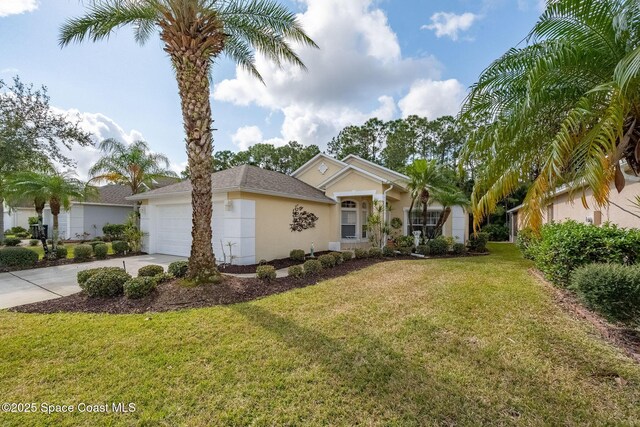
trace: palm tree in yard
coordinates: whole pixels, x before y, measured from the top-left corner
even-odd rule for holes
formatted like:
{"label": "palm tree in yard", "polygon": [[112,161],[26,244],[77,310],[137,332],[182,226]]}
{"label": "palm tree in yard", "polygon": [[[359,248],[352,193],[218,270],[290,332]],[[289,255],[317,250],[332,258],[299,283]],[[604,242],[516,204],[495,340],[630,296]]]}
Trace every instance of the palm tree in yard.
{"label": "palm tree in yard", "polygon": [[[452,188],[452,189],[443,190],[436,191],[432,196],[432,200],[438,203],[442,206],[443,210],[435,227],[435,231],[442,228],[450,216],[454,206],[459,206],[464,208],[468,208],[470,204],[469,198],[467,196],[464,192]],[[429,237],[435,237],[434,235]]]}
{"label": "palm tree in yard", "polygon": [[414,206],[420,206],[422,211],[422,226],[423,224],[422,237],[427,238],[428,207],[431,201],[432,194],[445,192],[452,187],[445,169],[434,160],[417,159],[407,167],[406,172],[410,179],[407,186],[411,196],[411,202],[409,210],[409,218],[411,218]]}
{"label": "palm tree in yard", "polygon": [[210,76],[212,64],[224,54],[260,80],[261,76],[255,66],[255,50],[278,64],[290,63],[304,68],[304,64],[294,51],[290,43],[317,47],[300,26],[295,15],[273,0],[142,0],[132,1],[112,0],[92,1],[85,16],[68,20],[61,29],[60,42],[63,46],[72,42],[95,41],[108,38],[115,29],[128,25],[133,25],[136,40],[143,44],[156,30],[173,65],[180,95],[192,189],[192,242],[188,276],[198,282],[205,282],[211,277],[218,277],[212,245],[212,198],[210,166],[212,151],[212,122],[210,100]]}
{"label": "palm tree in yard", "polygon": [[541,225],[543,211],[552,192],[560,185],[567,184],[575,190],[590,188],[598,205],[607,205],[612,182],[620,193],[624,186],[623,168],[627,167],[636,173],[640,173],[640,2],[636,0],[549,0],[546,9],[529,35],[527,46],[511,49],[486,69],[472,88],[460,116],[477,130],[471,133],[463,156],[473,164],[483,165],[476,181],[472,199],[476,227],[496,208],[497,204],[524,183],[533,182],[524,201],[524,217],[535,230]]}
{"label": "palm tree in yard", "polygon": [[90,168],[91,181],[106,182],[127,186],[131,189],[132,194],[137,194],[145,191],[149,188],[153,187],[158,179],[169,178],[177,178],[177,174],[169,169],[170,164],[168,158],[164,155],[149,152],[148,144],[143,141],[137,141],[129,145],[113,139],[105,139],[97,147],[105,154]]}
{"label": "palm tree in yard", "polygon": [[49,203],[53,220],[52,229],[52,244],[55,250],[59,233],[59,224],[58,217],[62,209],[66,210],[70,208],[72,200],[84,200],[91,191],[90,187],[75,177],[75,173],[71,171],[60,172],[53,170],[44,172],[20,172],[13,175],[10,179],[8,184],[9,192],[13,198],[33,199],[40,221],[45,202]]}

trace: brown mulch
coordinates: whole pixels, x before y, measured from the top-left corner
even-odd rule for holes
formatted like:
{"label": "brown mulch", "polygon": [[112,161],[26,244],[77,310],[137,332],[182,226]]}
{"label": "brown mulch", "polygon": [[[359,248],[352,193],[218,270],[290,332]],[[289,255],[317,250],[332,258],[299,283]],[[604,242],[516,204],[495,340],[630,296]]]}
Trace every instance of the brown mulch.
{"label": "brown mulch", "polygon": [[586,308],[578,299],[574,294],[567,290],[556,287],[545,279],[542,273],[536,269],[532,268],[528,271],[532,275],[550,291],[557,302],[565,311],[576,317],[587,321],[593,325],[602,337],[604,339],[611,344],[621,349],[634,360],[640,363],[640,330],[635,329],[619,324],[612,324],[598,314]]}
{"label": "brown mulch", "polygon": [[190,308],[197,308],[245,302],[294,289],[307,287],[328,279],[344,275],[378,263],[397,260],[412,260],[418,262],[425,260],[407,256],[403,257],[375,259],[353,259],[331,269],[323,270],[319,275],[296,279],[292,277],[279,278],[272,282],[267,283],[255,278],[248,279],[226,276],[224,281],[217,285],[187,287],[180,285],[178,280],[162,284],[149,296],[136,300],[131,300],[124,297],[108,298],[89,298],[83,292],[60,298],[15,307],[9,310],[17,312],[49,314],[59,312],[80,312],[121,314],[171,311]]}
{"label": "brown mulch", "polygon": [[[50,267],[63,265],[74,264],[81,264],[94,261],[102,261],[95,258],[92,258],[86,261],[78,261],[72,258],[59,259],[55,259],[51,260],[49,259],[43,258],[36,263],[36,265],[28,267],[4,267],[0,266],[0,272],[9,272],[27,270]],[[137,253],[119,254],[109,254],[104,260],[114,259],[125,258],[142,255],[146,255],[146,252],[135,252]]]}
{"label": "brown mulch", "polygon": [[[220,271],[224,273],[235,274],[245,274],[256,273],[256,268],[261,264],[255,264],[251,265],[229,265],[220,267]],[[301,262],[292,260],[289,258],[284,258],[280,259],[274,260],[268,262],[267,265],[273,266],[277,270],[290,267],[294,265],[301,264]],[[332,253],[329,251],[315,252],[314,254],[316,258],[322,255]]]}

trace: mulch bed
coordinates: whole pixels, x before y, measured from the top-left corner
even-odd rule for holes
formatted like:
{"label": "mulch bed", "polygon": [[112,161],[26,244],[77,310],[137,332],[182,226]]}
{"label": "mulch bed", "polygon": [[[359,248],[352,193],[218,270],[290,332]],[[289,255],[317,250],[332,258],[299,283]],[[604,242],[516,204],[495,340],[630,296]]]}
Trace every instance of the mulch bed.
{"label": "mulch bed", "polygon": [[[223,267],[220,267],[220,271],[224,273],[235,274],[245,274],[256,273],[256,269],[260,264],[254,264],[252,265],[227,265]],[[291,266],[299,264],[303,262],[291,260],[290,258],[284,258],[270,261],[265,265],[271,265],[277,270],[290,267]],[[316,258],[324,254],[332,253],[329,251],[315,252],[314,254]]]}
{"label": "mulch bed", "polygon": [[621,349],[634,360],[640,363],[640,330],[635,329],[619,324],[613,324],[609,322],[601,316],[582,305],[576,296],[568,290],[558,288],[546,280],[541,272],[536,269],[532,268],[528,271],[553,294],[555,299],[562,308],[574,316],[587,321],[593,325],[602,337],[608,342]]}
{"label": "mulch bed", "polygon": [[[94,261],[105,261],[92,258],[86,261],[78,261],[72,258],[58,259],[51,260],[44,258],[36,262],[36,265],[28,267],[4,267],[0,266],[0,272],[9,272],[27,270],[72,264],[81,264]],[[138,252],[136,253],[129,253],[124,255],[110,254],[104,260],[114,259],[125,258],[142,255],[146,255],[146,252]]]}
{"label": "mulch bed", "polygon": [[403,257],[376,259],[353,259],[331,269],[323,270],[319,275],[296,279],[291,277],[279,278],[269,283],[253,278],[247,279],[227,276],[221,284],[208,286],[190,287],[181,286],[177,281],[168,282],[160,285],[150,296],[136,300],[131,300],[124,297],[110,298],[90,298],[82,292],[65,297],[14,307],[10,311],[29,313],[83,312],[121,314],[171,311],[190,308],[197,308],[245,302],[295,289],[314,285],[321,281],[347,274],[381,262],[400,260],[424,261],[416,257]]}

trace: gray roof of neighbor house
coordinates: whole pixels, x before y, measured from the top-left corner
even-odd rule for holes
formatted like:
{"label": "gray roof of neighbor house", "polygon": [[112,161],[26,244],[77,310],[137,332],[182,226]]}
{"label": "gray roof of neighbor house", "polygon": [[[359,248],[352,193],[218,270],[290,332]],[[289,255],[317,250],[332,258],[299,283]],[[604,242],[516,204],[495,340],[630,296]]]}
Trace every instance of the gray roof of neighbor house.
{"label": "gray roof of neighbor house", "polygon": [[[214,193],[219,192],[239,191],[262,194],[327,203],[335,203],[335,201],[329,198],[321,191],[299,180],[288,175],[250,165],[243,165],[218,172],[212,174],[212,188]],[[192,189],[189,179],[176,184],[128,197],[129,200],[141,200],[182,193],[190,193]]]}
{"label": "gray roof of neighbor house", "polygon": [[97,188],[98,195],[90,198],[85,201],[86,203],[90,203],[110,205],[129,205],[133,206],[134,202],[126,199],[133,194],[130,188],[126,186],[114,184],[110,184]]}

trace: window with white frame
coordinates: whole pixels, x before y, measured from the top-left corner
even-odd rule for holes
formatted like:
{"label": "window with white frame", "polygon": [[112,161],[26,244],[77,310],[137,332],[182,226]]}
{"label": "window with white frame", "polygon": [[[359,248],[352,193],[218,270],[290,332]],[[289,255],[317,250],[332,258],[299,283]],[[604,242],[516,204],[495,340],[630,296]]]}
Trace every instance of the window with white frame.
{"label": "window with white frame", "polygon": [[357,215],[358,217],[357,203],[353,201],[348,200],[341,203],[341,239],[357,239]]}
{"label": "window with white frame", "polygon": [[368,206],[367,202],[362,202],[361,219],[361,238],[363,239],[367,239],[367,227],[369,212]]}
{"label": "window with white frame", "polygon": [[[436,237],[442,235],[442,227],[435,228],[440,218],[442,211],[438,210],[429,210],[427,213],[427,220],[426,224],[427,234],[428,237]],[[411,235],[415,231],[423,231],[423,214],[422,210],[418,209],[414,209],[410,215],[409,227],[408,234]]]}

